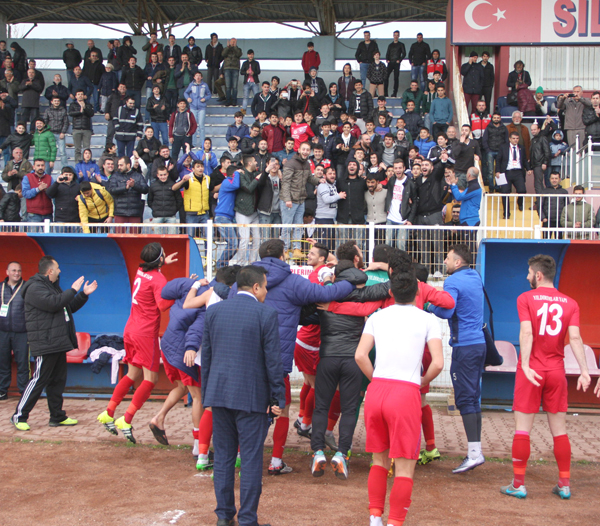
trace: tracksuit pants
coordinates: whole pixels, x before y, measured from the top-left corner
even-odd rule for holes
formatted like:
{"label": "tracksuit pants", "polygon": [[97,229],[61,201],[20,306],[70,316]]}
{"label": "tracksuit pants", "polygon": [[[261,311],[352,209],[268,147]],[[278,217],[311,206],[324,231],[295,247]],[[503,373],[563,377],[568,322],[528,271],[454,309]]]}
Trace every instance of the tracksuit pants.
{"label": "tracksuit pants", "polygon": [[20,333],[0,331],[0,394],[6,394],[11,384],[11,350],[14,354],[14,359],[17,365],[17,386],[20,393],[23,393],[28,383],[30,375],[28,345],[27,332]]}
{"label": "tracksuit pants", "polygon": [[351,448],[356,422],[355,415],[359,401],[360,391],[362,383],[362,374],[353,355],[348,357],[322,357],[318,365],[315,383],[315,406],[312,423],[311,448],[316,451],[325,449],[325,434],[328,422],[328,412],[336,390],[339,383],[341,414],[339,425],[339,451],[346,455]]}
{"label": "tracksuit pants", "polygon": [[50,422],[59,423],[68,418],[63,408],[63,393],[65,388],[67,376],[67,365],[66,352],[63,351],[35,357],[35,370],[17,406],[15,413],[12,418],[14,422],[27,422],[29,414],[37,402],[45,388],[50,414]]}

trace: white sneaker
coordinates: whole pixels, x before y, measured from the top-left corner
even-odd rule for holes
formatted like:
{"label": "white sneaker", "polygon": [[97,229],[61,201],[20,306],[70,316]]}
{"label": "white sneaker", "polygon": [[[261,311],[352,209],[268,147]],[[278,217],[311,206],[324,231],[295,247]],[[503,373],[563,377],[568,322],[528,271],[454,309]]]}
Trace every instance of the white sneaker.
{"label": "white sneaker", "polygon": [[371,515],[370,518],[370,525],[368,526],[383,526],[382,517],[378,517]]}
{"label": "white sneaker", "polygon": [[198,443],[199,445],[198,439],[194,439],[193,448],[192,452],[193,456],[197,457],[199,453],[199,448]]}
{"label": "white sneaker", "polygon": [[476,459],[472,459],[467,456],[459,466],[451,471],[455,474],[462,473],[473,469],[485,463],[485,459],[482,453]]}
{"label": "white sneaker", "polygon": [[443,278],[443,274],[439,271],[437,271],[433,274],[433,278],[437,280],[439,280]]}

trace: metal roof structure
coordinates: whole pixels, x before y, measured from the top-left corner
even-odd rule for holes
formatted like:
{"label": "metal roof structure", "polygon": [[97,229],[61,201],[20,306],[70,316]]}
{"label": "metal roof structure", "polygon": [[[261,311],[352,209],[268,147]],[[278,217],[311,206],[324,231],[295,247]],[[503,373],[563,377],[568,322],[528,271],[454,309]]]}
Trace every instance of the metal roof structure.
{"label": "metal roof structure", "polygon": [[191,23],[230,22],[274,22],[286,25],[295,23],[303,25],[302,29],[314,34],[327,35],[336,34],[336,23],[347,23],[346,28],[338,29],[337,34],[347,31],[356,31],[356,27],[347,30],[351,22],[362,22],[367,26],[393,21],[444,21],[446,17],[447,0],[226,0],[0,0],[0,14],[5,15],[7,24],[37,23],[88,23],[102,26],[118,23],[128,23],[132,34],[140,35],[156,30],[164,38],[172,28]]}

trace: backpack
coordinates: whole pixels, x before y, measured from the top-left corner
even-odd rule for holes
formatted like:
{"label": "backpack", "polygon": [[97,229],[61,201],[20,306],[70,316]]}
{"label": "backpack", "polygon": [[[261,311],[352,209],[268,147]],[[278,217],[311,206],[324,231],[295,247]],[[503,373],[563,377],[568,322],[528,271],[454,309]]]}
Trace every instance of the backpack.
{"label": "backpack", "polygon": [[[106,201],[100,190],[96,188],[97,189],[94,189],[99,198],[106,204]],[[78,196],[82,203],[86,205],[87,208],[88,207],[86,199],[80,194]]]}

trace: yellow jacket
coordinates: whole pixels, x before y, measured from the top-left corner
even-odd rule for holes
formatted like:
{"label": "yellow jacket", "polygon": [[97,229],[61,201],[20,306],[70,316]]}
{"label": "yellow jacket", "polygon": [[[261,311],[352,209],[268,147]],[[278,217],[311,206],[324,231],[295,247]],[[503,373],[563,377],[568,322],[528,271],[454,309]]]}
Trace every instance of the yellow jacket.
{"label": "yellow jacket", "polygon": [[77,198],[79,209],[79,214],[83,229],[85,233],[91,233],[88,226],[89,218],[96,220],[103,220],[114,215],[114,201],[110,194],[102,185],[92,182],[92,196],[86,198],[81,192]]}
{"label": "yellow jacket", "polygon": [[203,214],[209,211],[209,193],[210,177],[206,175],[204,175],[201,183],[194,175],[187,183],[188,187],[184,191],[183,197],[184,201],[184,208],[186,212],[192,212],[200,214]]}

